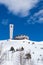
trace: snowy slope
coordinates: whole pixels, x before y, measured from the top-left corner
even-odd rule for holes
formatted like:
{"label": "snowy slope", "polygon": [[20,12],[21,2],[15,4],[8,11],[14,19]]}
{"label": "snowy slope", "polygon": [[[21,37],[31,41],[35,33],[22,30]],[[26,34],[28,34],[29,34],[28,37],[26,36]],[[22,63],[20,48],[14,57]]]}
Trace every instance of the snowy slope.
{"label": "snowy slope", "polygon": [[[0,51],[1,49],[0,54],[0,60],[2,56],[2,58],[5,58],[0,61],[0,65],[10,65],[8,64],[13,65],[43,65],[43,42],[36,42],[28,40],[7,40],[3,41],[0,41]],[[29,61],[28,59],[24,59],[21,61],[23,64],[20,63],[20,55],[22,52],[22,56],[25,58],[25,55],[28,53],[32,54],[31,55],[31,59]],[[16,49],[22,48],[20,47],[24,47],[24,51],[23,52],[19,51],[16,51]],[[15,52],[13,54],[12,51],[9,51],[11,47],[12,46],[13,46],[15,50]],[[2,63],[1,64],[1,62],[2,62]]]}

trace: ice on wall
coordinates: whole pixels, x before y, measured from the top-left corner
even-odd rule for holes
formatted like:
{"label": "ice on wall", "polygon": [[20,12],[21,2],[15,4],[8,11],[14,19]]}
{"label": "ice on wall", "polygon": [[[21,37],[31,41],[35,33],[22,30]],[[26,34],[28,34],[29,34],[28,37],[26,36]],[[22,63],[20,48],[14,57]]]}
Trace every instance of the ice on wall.
{"label": "ice on wall", "polygon": [[0,44],[0,65],[10,65],[8,64],[13,65],[43,65],[43,42],[35,42],[28,40],[7,40],[5,41],[1,41]]}

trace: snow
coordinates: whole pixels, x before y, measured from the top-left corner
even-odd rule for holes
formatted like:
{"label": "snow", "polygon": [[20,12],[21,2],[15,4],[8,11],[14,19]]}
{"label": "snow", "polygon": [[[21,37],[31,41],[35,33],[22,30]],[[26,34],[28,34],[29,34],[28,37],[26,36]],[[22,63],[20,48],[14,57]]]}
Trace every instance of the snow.
{"label": "snow", "polygon": [[[4,41],[0,41],[0,65],[10,65],[8,64],[13,65],[42,65],[43,63],[43,42],[36,42],[28,40],[2,40]],[[24,55],[28,54],[29,52],[31,55],[31,59],[24,59],[27,57]],[[15,52],[10,51],[11,46],[13,46],[15,50]],[[25,49],[22,51],[16,51],[16,49],[20,49],[22,47]],[[34,42],[34,43],[33,44],[33,42]]]}

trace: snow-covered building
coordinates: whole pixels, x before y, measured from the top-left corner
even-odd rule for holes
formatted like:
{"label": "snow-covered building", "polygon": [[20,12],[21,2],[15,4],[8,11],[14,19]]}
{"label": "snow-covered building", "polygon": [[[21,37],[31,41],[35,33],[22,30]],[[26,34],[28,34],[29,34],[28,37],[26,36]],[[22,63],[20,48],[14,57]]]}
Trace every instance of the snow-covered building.
{"label": "snow-covered building", "polygon": [[39,42],[31,41],[28,36],[24,35],[20,35],[16,36],[13,40],[13,29],[14,25],[10,24],[10,39],[6,40],[0,40],[0,65],[10,65],[8,64],[13,65],[43,65],[43,41]]}
{"label": "snow-covered building", "polygon": [[29,40],[29,37],[25,35],[19,35],[17,36],[13,39],[18,40],[25,40],[23,39]]}

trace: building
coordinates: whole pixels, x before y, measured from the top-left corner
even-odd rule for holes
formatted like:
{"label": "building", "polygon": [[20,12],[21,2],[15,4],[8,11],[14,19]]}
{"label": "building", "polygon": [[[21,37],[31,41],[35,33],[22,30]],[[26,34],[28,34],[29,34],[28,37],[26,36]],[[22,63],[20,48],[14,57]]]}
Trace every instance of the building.
{"label": "building", "polygon": [[29,37],[25,35],[19,35],[17,36],[13,39],[18,40],[26,40],[24,39],[29,40]]}

